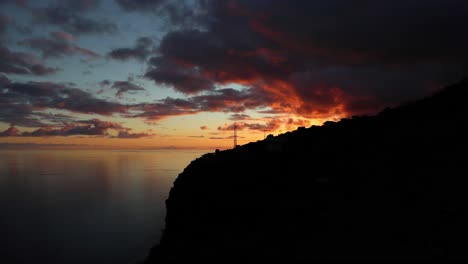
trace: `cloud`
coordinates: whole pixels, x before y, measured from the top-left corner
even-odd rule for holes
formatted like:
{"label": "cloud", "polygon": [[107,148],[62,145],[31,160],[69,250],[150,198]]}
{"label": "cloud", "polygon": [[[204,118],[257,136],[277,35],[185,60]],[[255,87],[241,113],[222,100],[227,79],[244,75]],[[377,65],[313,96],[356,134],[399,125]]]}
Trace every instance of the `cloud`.
{"label": "cloud", "polygon": [[112,88],[117,90],[116,94],[114,94],[118,97],[122,97],[124,93],[128,92],[131,93],[132,93],[140,91],[145,91],[145,89],[137,85],[127,81],[115,81],[112,86]]}
{"label": "cloud", "polygon": [[99,86],[103,87],[111,85],[111,81],[107,80],[101,80],[103,81],[99,82]]}
{"label": "cloud", "polygon": [[40,128],[31,132],[23,132],[21,136],[31,136],[35,137],[48,136],[67,136],[78,135],[101,136],[108,136],[108,130],[111,129],[119,130],[124,128],[120,124],[111,122],[102,121],[98,119],[93,119],[91,120],[84,120],[78,121],[74,123],[65,123],[63,127],[57,128],[52,127],[48,126]]}
{"label": "cloud", "polygon": [[109,115],[119,113],[126,113],[129,106],[115,102],[111,102],[96,97],[82,89],[61,84],[49,82],[28,82],[24,83],[18,82],[7,82],[0,91],[0,122],[12,123],[18,125],[29,127],[38,127],[47,125],[47,123],[53,123],[69,121],[71,117],[61,114],[46,114],[42,112],[51,109],[56,109],[67,110],[73,112],[91,114]]}
{"label": "cloud", "polygon": [[204,136],[203,135],[200,135],[196,136],[187,136],[190,138],[204,138]]}
{"label": "cloud", "polygon": [[114,34],[117,30],[117,26],[105,19],[94,19],[85,16],[86,11],[98,6],[99,1],[59,1],[54,5],[50,5],[44,8],[32,9],[34,17],[34,22],[40,24],[48,24],[61,27],[65,32],[69,32],[76,35],[103,34]]}
{"label": "cloud", "polygon": [[125,10],[130,11],[151,11],[156,9],[160,7],[161,5],[162,4],[166,2],[166,0],[116,0],[116,2],[119,6]]}
{"label": "cloud", "polygon": [[131,110],[136,111],[136,114],[129,115],[129,117],[140,117],[145,119],[149,122],[154,122],[168,117],[181,115],[194,114],[200,112],[199,107],[196,103],[190,101],[185,99],[176,99],[168,97],[168,98],[160,100],[155,103],[146,103],[138,104],[131,106]]}
{"label": "cloud", "polygon": [[37,112],[37,111],[30,114],[32,116],[42,120],[46,120],[49,123],[60,124],[73,122],[75,120],[73,116],[71,115],[61,114],[57,113],[43,112]]}
{"label": "cloud", "polygon": [[150,61],[150,67],[146,73],[145,77],[154,81],[158,84],[166,85],[174,88],[175,90],[185,94],[193,94],[208,90],[212,90],[215,86],[213,81],[202,73],[196,66],[186,66],[176,61],[169,61],[162,57],[153,57]]}
{"label": "cloud", "polygon": [[92,148],[99,147],[101,146],[99,145],[92,145],[72,144],[47,144],[29,143],[31,142],[25,143],[11,143],[1,142],[0,145],[0,149],[46,149],[57,148],[70,147],[76,148],[78,147],[85,148],[94,147]]}
{"label": "cloud", "polygon": [[1,12],[0,13],[0,40],[6,40],[7,42],[11,41],[11,38],[9,34],[8,37],[5,33],[9,30],[16,33],[23,34],[32,34],[32,31],[30,27],[23,24],[20,22],[25,22],[27,21],[23,21],[13,13],[5,14]]}
{"label": "cloud", "polygon": [[101,4],[101,0],[62,0],[57,3],[59,7],[72,10],[81,11],[88,11],[94,9],[100,5]]}
{"label": "cloud", "polygon": [[3,93],[1,98],[0,96],[0,122],[18,125],[28,127],[37,127],[41,126],[45,124],[35,116],[33,114],[34,109],[31,105],[25,104],[19,104],[15,102],[16,100],[10,96],[6,96]]}
{"label": "cloud", "polygon": [[146,59],[152,52],[152,48],[153,42],[151,38],[146,37],[138,38],[134,47],[126,48],[120,48],[114,49],[108,53],[108,56],[113,59],[118,60],[125,61],[131,59],[136,59],[142,61],[146,60]]}
{"label": "cloud", "polygon": [[5,75],[1,74],[0,75],[0,88],[3,88],[4,85],[7,85],[11,83],[11,82]]}
{"label": "cloud", "polygon": [[229,118],[229,120],[237,121],[239,120],[243,120],[250,119],[250,116],[245,114],[241,114],[235,113],[237,114],[232,114]]}
{"label": "cloud", "polygon": [[[150,104],[126,105],[98,98],[91,94],[77,87],[71,87],[64,84],[48,82],[12,82],[6,77],[1,79],[3,83],[0,93],[0,122],[27,127],[40,127],[36,131],[30,132],[28,136],[55,135],[107,135],[107,130],[112,129],[121,132],[117,137],[124,138],[135,138],[153,135],[148,133],[132,133],[129,128],[123,127],[117,123],[105,122],[98,119],[88,120],[76,120],[73,116],[47,112],[51,110],[66,110],[74,113],[97,114],[107,116],[115,114],[120,114],[129,117],[141,117],[153,120],[146,111],[152,112],[161,105],[167,109],[156,109],[161,116],[165,112],[168,116],[179,115],[172,110],[182,108],[185,103],[187,112],[192,107],[182,100],[167,99],[162,103],[154,105]],[[125,82],[115,82],[117,89],[124,89],[129,85]]]}
{"label": "cloud", "polygon": [[22,7],[26,7],[26,0],[0,0],[0,5],[4,4],[15,3],[17,6]]}
{"label": "cloud", "polygon": [[62,31],[51,32],[52,37],[56,39],[61,39],[61,40],[74,42],[76,39],[73,35]]}
{"label": "cloud", "polygon": [[314,118],[341,116],[379,110],[383,107],[428,94],[433,88],[459,79],[468,69],[466,62],[468,58],[468,37],[462,33],[468,24],[465,18],[468,14],[468,3],[461,1],[390,1],[383,4],[367,0],[351,2],[334,0],[323,3],[319,1],[287,1],[277,0],[257,1],[236,0],[232,1],[199,1],[196,19],[198,26],[180,26],[166,34],[162,39],[158,48],[158,55],[151,59],[145,76],[158,84],[162,84],[188,95],[211,91],[218,85],[241,84],[272,99],[269,108],[260,111],[293,114]]}
{"label": "cloud", "polygon": [[12,102],[19,103],[27,103],[32,106],[40,108],[48,108],[70,110],[68,111],[83,113],[94,113],[104,115],[109,115],[115,113],[124,112],[128,109],[126,106],[115,102],[111,102],[101,99],[95,97],[89,93],[78,88],[74,88],[61,84],[46,82],[29,82],[27,83],[12,83],[6,86],[7,90],[4,94],[10,97]]}
{"label": "cloud", "polygon": [[264,131],[272,131],[276,130],[280,127],[281,123],[277,120],[272,120],[265,123],[251,123],[241,122],[235,123],[228,125],[220,126],[219,125],[218,130],[223,131],[233,131],[235,127],[238,130],[242,130],[247,129],[251,130]]}
{"label": "cloud", "polygon": [[[209,139],[217,140],[221,140],[232,139],[235,137],[233,136],[227,136],[223,137],[209,137]],[[236,137],[239,138],[244,138],[246,137],[238,136]]]}
{"label": "cloud", "polygon": [[210,129],[206,126],[200,126],[201,131],[202,130],[205,130]]}
{"label": "cloud", "polygon": [[142,138],[154,136],[154,134],[148,133],[143,133],[145,132],[139,133],[132,133],[128,131],[119,131],[117,138],[125,139],[129,139]]}
{"label": "cloud", "polygon": [[271,118],[267,118],[263,123],[257,122],[251,123],[253,122],[237,122],[229,124],[225,124],[216,128],[220,131],[233,131],[235,127],[237,131],[238,130],[244,130],[246,129],[254,131],[259,131],[268,132],[275,131],[281,128],[288,130],[295,129],[298,127],[304,127],[310,125],[310,121],[305,119],[295,118],[297,119],[285,117],[273,117]]}
{"label": "cloud", "polygon": [[87,56],[92,58],[99,57],[97,53],[91,50],[83,48],[69,42],[69,40],[74,40],[73,36],[69,34],[62,32],[53,32],[51,34],[52,38],[44,38],[42,37],[25,39],[25,40],[19,42],[19,44],[27,46],[42,53],[42,57],[46,58],[51,57],[60,57],[76,55],[78,54]]}
{"label": "cloud", "polygon": [[192,96],[185,99],[168,97],[153,103],[149,103],[137,104],[130,107],[133,110],[139,112],[131,117],[142,117],[151,122],[157,121],[168,117],[182,115],[194,114],[202,112],[234,112],[236,113],[244,111],[248,109],[261,109],[270,105],[272,99],[252,89],[237,90],[230,88],[212,90],[207,94]]}
{"label": "cloud", "polygon": [[0,37],[5,31],[6,33],[6,30],[11,21],[11,18],[8,16],[1,13],[0,14]]}
{"label": "cloud", "polygon": [[[105,121],[98,119],[93,119],[89,120],[80,120],[69,123],[65,123],[61,126],[43,126],[31,132],[21,132],[13,126],[11,126],[6,130],[0,133],[0,136],[5,137],[38,137],[61,136],[73,136],[77,135],[94,136],[99,136],[115,138],[140,138],[152,136],[154,134],[144,133],[132,133],[130,128],[124,128],[121,124],[113,122]],[[117,136],[114,136],[108,132],[111,130],[117,131]]]}
{"label": "cloud", "polygon": [[0,133],[0,137],[8,137],[17,136],[19,135],[19,131],[16,127],[12,126],[9,127],[9,128],[4,131]]}
{"label": "cloud", "polygon": [[198,20],[205,5],[205,1],[180,1],[158,0],[114,0],[123,10],[130,12],[150,13],[155,14],[159,17],[162,17],[168,20],[168,24],[174,26],[185,25],[189,25],[193,26],[198,24]]}
{"label": "cloud", "polygon": [[20,52],[16,52],[10,51],[7,47],[0,45],[0,72],[9,74],[32,75],[37,75],[39,76],[53,74],[57,72],[59,68],[54,68],[46,66],[37,58],[31,54]]}
{"label": "cloud", "polygon": [[31,137],[38,137],[59,136],[71,136],[76,135],[99,136],[103,136],[107,135],[107,131],[91,126],[93,125],[83,125],[67,124],[66,126],[61,128],[47,127],[41,127],[31,132],[23,132],[20,136]]}

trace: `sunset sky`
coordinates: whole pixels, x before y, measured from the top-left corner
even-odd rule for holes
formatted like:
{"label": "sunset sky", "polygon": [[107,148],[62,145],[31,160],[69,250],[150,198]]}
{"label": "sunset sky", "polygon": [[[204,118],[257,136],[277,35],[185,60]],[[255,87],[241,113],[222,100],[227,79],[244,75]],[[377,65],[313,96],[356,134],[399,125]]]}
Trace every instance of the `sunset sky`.
{"label": "sunset sky", "polygon": [[468,65],[468,0],[411,0],[407,1],[341,0],[314,1],[288,0],[80,0],[54,1],[0,0],[0,148],[10,146],[91,148],[210,149],[232,147],[233,123],[237,124],[240,144],[263,139],[265,134],[276,134],[354,115],[377,113],[384,108],[427,95],[466,76]]}

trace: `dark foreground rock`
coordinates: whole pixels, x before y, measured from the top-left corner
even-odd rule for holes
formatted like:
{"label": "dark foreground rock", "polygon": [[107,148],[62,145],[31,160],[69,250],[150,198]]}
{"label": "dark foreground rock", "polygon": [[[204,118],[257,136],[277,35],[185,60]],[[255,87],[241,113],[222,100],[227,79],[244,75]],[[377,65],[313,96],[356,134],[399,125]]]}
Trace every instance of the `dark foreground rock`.
{"label": "dark foreground rock", "polygon": [[159,245],[153,248],[145,263],[197,262],[202,261],[237,262],[249,260],[268,261],[386,259],[395,260],[468,259],[468,138],[468,83],[465,81],[450,87],[428,98],[393,109],[387,109],[372,117],[356,117],[318,127],[305,128],[226,151],[207,154],[192,162],[176,180],[167,201],[166,227]]}

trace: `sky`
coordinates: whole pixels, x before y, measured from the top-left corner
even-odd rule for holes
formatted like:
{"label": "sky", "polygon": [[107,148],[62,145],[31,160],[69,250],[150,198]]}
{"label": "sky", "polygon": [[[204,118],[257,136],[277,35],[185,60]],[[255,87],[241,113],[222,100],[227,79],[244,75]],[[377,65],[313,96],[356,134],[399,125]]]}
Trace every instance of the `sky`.
{"label": "sky", "polygon": [[147,149],[224,149],[233,147],[233,128],[237,127],[238,145],[263,139],[268,134],[276,135],[304,126],[319,125],[328,120],[336,121],[354,115],[375,114],[383,109],[426,96],[465,77],[468,69],[468,0],[404,0],[385,1],[363,0],[287,0],[68,0],[56,1],[0,0],[0,146]]}

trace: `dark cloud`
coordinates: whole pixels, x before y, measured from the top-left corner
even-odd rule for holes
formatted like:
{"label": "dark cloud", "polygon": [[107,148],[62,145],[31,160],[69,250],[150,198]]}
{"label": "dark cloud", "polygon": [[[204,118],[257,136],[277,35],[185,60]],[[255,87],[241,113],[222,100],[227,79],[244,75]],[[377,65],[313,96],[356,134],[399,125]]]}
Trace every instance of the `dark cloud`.
{"label": "dark cloud", "polygon": [[38,127],[46,124],[33,115],[34,108],[29,104],[19,102],[16,100],[16,96],[2,92],[0,98],[0,122],[8,123],[9,124],[14,124],[27,127]]}
{"label": "dark cloud", "polygon": [[163,57],[155,57],[150,60],[151,68],[146,72],[145,77],[155,81],[158,84],[166,85],[172,87],[177,91],[187,94],[194,94],[206,90],[210,90],[214,89],[214,82],[208,77],[203,75],[199,68],[195,66],[187,66],[175,61],[168,61]]}
{"label": "dark cloud", "polygon": [[201,131],[202,130],[206,130],[209,129],[208,126],[200,126]]}
{"label": "dark cloud", "polygon": [[56,39],[62,39],[60,40],[70,41],[72,42],[76,40],[76,38],[71,34],[61,31],[51,32],[51,36]]}
{"label": "dark cloud", "polygon": [[[90,114],[110,115],[117,114],[124,114],[129,117],[136,116],[153,119],[145,112],[165,104],[153,105],[126,105],[97,98],[91,94],[79,88],[72,87],[62,84],[47,82],[31,82],[23,83],[10,81],[6,78],[0,90],[0,122],[26,127],[39,127],[36,131],[22,133],[23,136],[55,136],[82,135],[99,135],[122,138],[139,138],[153,135],[148,133],[133,133],[131,129],[114,122],[108,122],[97,119],[87,120],[76,120],[73,116],[47,112],[51,109],[67,110],[72,112]],[[165,99],[166,115],[178,115],[169,108],[178,109],[184,105],[183,100],[171,99]],[[117,82],[117,88],[127,87],[124,82]],[[108,130],[117,130],[117,135],[109,135]],[[186,111],[189,111],[190,107],[195,107],[186,104]]]}
{"label": "dark cloud", "polygon": [[26,7],[27,3],[27,1],[25,0],[0,0],[0,5],[5,4],[13,4],[13,3],[20,7]]}
{"label": "dark cloud", "polygon": [[10,84],[11,82],[5,75],[1,74],[0,75],[0,88],[4,89],[3,88],[3,86],[6,85]]}
{"label": "dark cloud", "polygon": [[0,36],[5,32],[7,28],[11,21],[11,18],[8,16],[1,13],[0,14]]}
{"label": "dark cloud", "polygon": [[11,16],[0,12],[0,40],[4,39],[8,39],[8,37],[3,33],[6,33],[8,29],[15,31],[21,34],[32,34],[32,31],[30,27],[23,24],[20,22],[26,22],[19,19],[15,19],[15,15]]}
{"label": "dark cloud", "polygon": [[139,112],[132,117],[142,117],[150,121],[155,121],[172,116],[194,114],[201,112],[241,112],[247,109],[261,109],[270,105],[272,99],[267,96],[257,93],[251,89],[237,90],[229,88],[211,91],[207,94],[189,97],[186,99],[176,99],[168,97],[168,98],[160,100],[155,103],[149,103],[133,105],[131,109]]}
{"label": "dark cloud", "polygon": [[[119,113],[126,113],[129,106],[97,98],[86,92],[78,88],[72,88],[62,84],[43,82],[14,83],[7,81],[0,92],[0,122],[12,124],[12,127],[1,133],[1,136],[23,136],[30,137],[53,136],[69,136],[76,135],[99,136],[122,138],[141,138],[153,135],[148,133],[135,133],[118,123],[100,120],[101,119],[81,120],[77,120],[73,117],[65,114],[47,113],[47,109],[60,109],[82,113],[108,115]],[[18,133],[20,132],[13,125],[28,127],[39,127],[35,131]],[[114,135],[108,131],[115,131]]]}
{"label": "dark cloud", "polygon": [[165,35],[160,44],[157,57],[152,58],[146,77],[187,94],[213,89],[215,85],[234,83],[242,84],[275,99],[269,109],[262,110],[277,113],[292,113],[310,117],[329,117],[380,110],[381,107],[428,94],[433,88],[458,79],[468,71],[467,35],[462,33],[468,24],[468,3],[464,1],[423,0],[378,2],[365,0],[349,1],[334,0],[325,2],[296,0],[290,1],[275,0],[257,1],[236,0],[232,1],[199,1],[202,12],[197,13],[198,27],[181,27]]}
{"label": "dark cloud", "polygon": [[59,114],[40,112],[35,112],[31,113],[31,116],[36,117],[41,120],[47,121],[49,123],[60,124],[74,122],[75,118],[73,116],[64,114]]}
{"label": "dark cloud", "polygon": [[41,76],[44,75],[53,74],[59,70],[56,68],[48,67],[43,64],[39,59],[32,55],[27,53],[21,52],[16,52],[10,51],[7,47],[0,45],[0,72],[10,74],[16,74],[27,75],[25,74],[33,75],[37,75]]}
{"label": "dark cloud", "polygon": [[57,5],[62,8],[67,9],[79,11],[87,11],[93,9],[97,7],[101,4],[101,0],[61,0],[59,1],[58,1]]}
{"label": "dark cloud", "polygon": [[84,120],[78,121],[79,123],[88,124],[89,124],[99,129],[104,130],[110,129],[114,129],[118,130],[123,129],[122,125],[118,123],[106,121],[103,121],[99,119],[92,119],[90,120]]}
{"label": "dark cloud", "polygon": [[85,16],[85,12],[84,12],[97,6],[100,1],[60,1],[54,5],[51,5],[47,7],[38,9],[33,9],[34,23],[55,25],[60,27],[65,31],[76,35],[93,34],[111,34],[117,32],[117,26],[105,19],[96,19]]}
{"label": "dark cloud", "polygon": [[125,139],[129,139],[142,138],[154,136],[154,134],[148,133],[143,133],[145,132],[139,133],[134,133],[127,131],[119,131],[117,138]]}
{"label": "dark cloud", "polygon": [[78,54],[83,55],[94,58],[99,56],[98,54],[91,50],[80,47],[70,42],[69,40],[74,40],[73,36],[64,32],[53,32],[51,34],[52,38],[46,38],[42,37],[34,38],[30,38],[19,42],[19,44],[28,46],[33,49],[41,52],[44,58],[51,57],[57,57],[70,56]]}
{"label": "dark cloud", "polygon": [[8,123],[25,127],[36,127],[45,126],[49,124],[69,122],[73,121],[73,119],[70,115],[49,113],[43,112],[47,108],[45,105],[48,100],[44,92],[39,91],[36,93],[23,94],[15,92],[11,92],[11,84],[6,84],[0,93],[0,122]]}
{"label": "dark cloud", "polygon": [[[269,54],[273,52],[259,50],[250,43],[239,43],[239,40],[235,40],[218,35],[213,32],[196,30],[186,30],[168,33],[162,40],[159,49],[161,56],[152,58],[150,67],[145,75],[157,83],[171,86],[178,91],[185,93],[192,93],[212,89],[216,83],[222,84],[233,83],[249,84],[282,75],[286,76],[291,71],[290,66],[279,62],[273,63],[277,55]],[[228,29],[226,34],[236,34]],[[243,41],[246,36],[238,36]],[[252,48],[251,52],[247,48]]]}
{"label": "dark cloud", "polygon": [[205,5],[205,1],[186,1],[180,0],[176,1],[162,0],[114,0],[123,10],[131,12],[138,12],[155,14],[160,17],[167,19],[170,25],[173,26],[187,25],[192,27],[198,24],[198,19],[200,19],[200,13],[203,13],[203,9]]}
{"label": "dark cloud", "polygon": [[108,56],[114,59],[123,61],[131,59],[136,59],[142,61],[146,60],[147,57],[152,53],[153,47],[153,42],[151,38],[146,37],[138,38],[134,47],[126,48],[120,48],[114,49],[108,53]]}
{"label": "dark cloud", "polygon": [[254,123],[238,122],[228,125],[218,127],[218,130],[223,131],[233,131],[235,127],[238,130],[243,130],[245,129],[263,131],[272,131],[277,130],[280,126],[281,125],[280,121],[275,119],[276,120],[272,120],[265,123]]}
{"label": "dark cloud", "polygon": [[[223,137],[217,136],[212,136],[214,137],[209,137],[209,139],[220,140],[232,139],[235,137],[233,136],[227,136]],[[246,138],[242,136],[241,136],[237,136],[237,138]]]}
{"label": "dark cloud", "polygon": [[203,135],[200,135],[196,136],[187,136],[190,138],[204,138],[204,136]]}
{"label": "dark cloud", "polygon": [[73,123],[66,123],[61,127],[55,127],[49,126],[41,127],[31,132],[24,132],[20,135],[25,136],[39,137],[46,136],[68,136],[77,135],[100,136],[108,136],[108,129],[120,130],[124,129],[120,124],[112,122],[104,121],[97,119],[93,119],[91,120],[85,120],[77,121]]}
{"label": "dark cloud", "polygon": [[116,2],[119,6],[125,10],[130,11],[153,11],[159,8],[162,4],[166,2],[166,0],[116,0]]}
{"label": "dark cloud", "polygon": [[237,114],[232,114],[229,118],[229,120],[237,121],[239,120],[243,120],[250,119],[250,116],[245,114],[241,114],[235,113]]}
{"label": "dark cloud", "polygon": [[0,137],[11,137],[18,136],[19,134],[19,130],[15,127],[14,126],[10,126],[9,128],[2,132],[0,132]]}
{"label": "dark cloud", "polygon": [[17,103],[26,102],[34,107],[45,108],[63,109],[75,112],[86,113],[93,113],[105,115],[109,115],[114,113],[125,112],[127,108],[126,106],[115,102],[111,102],[101,99],[95,97],[89,93],[77,88],[72,88],[62,84],[47,82],[29,82],[27,83],[13,83],[6,86],[7,90],[5,94],[15,99]]}
{"label": "dark cloud", "polygon": [[99,86],[104,87],[111,85],[112,82],[108,80],[101,80],[103,81],[99,82]]}
{"label": "dark cloud", "polygon": [[117,90],[117,91],[115,95],[118,97],[122,97],[123,94],[128,92],[132,93],[140,91],[145,91],[145,89],[137,85],[127,81],[115,81],[112,86],[112,88]]}
{"label": "dark cloud", "polygon": [[[90,120],[79,120],[72,123],[65,123],[61,126],[43,126],[31,132],[21,132],[13,126],[0,133],[0,137],[14,137],[18,136],[25,137],[38,137],[61,136],[72,136],[77,135],[110,137],[115,138],[140,138],[152,136],[154,134],[144,133],[132,133],[130,128],[124,128],[121,124],[113,122],[105,121],[98,119],[92,119]],[[110,130],[117,131],[116,137],[109,133]]]}
{"label": "dark cloud", "polygon": [[304,127],[310,125],[310,121],[303,119],[298,119],[283,117],[271,117],[273,118],[268,118],[263,122],[237,122],[230,124],[226,124],[217,128],[220,131],[233,131],[235,127],[238,130],[245,130],[245,129],[257,131],[269,132],[277,130],[282,127],[288,130],[295,129],[298,127]]}
{"label": "dark cloud", "polygon": [[[206,94],[194,96],[184,99],[166,98],[153,103],[143,103],[127,105],[98,98],[79,88],[51,82],[10,82],[6,79],[0,98],[0,121],[28,127],[41,127],[53,123],[69,123],[74,119],[69,116],[43,113],[49,109],[57,109],[80,113],[106,115],[121,114],[127,117],[143,118],[149,122],[154,122],[168,117],[181,115],[194,114],[202,112],[241,112],[247,109],[263,109],[271,104],[268,97],[258,94],[252,89],[237,90],[228,88],[215,90]],[[122,91],[139,91],[144,88],[132,86],[130,82],[114,82],[113,87]]]}
{"label": "dark cloud", "polygon": [[31,127],[39,127],[47,125],[47,123],[65,122],[70,120],[70,117],[63,115],[40,113],[45,110],[50,109],[61,109],[80,113],[108,115],[127,112],[128,106],[120,104],[116,102],[111,102],[101,99],[95,97],[89,93],[77,88],[66,86],[67,85],[48,82],[32,82],[22,83],[14,82],[3,85],[3,90],[0,90],[0,122],[10,123],[22,126]]}
{"label": "dark cloud", "polygon": [[145,103],[135,105],[130,108],[138,113],[128,116],[131,117],[141,117],[146,119],[147,121],[152,122],[165,118],[172,116],[184,115],[189,114],[195,114],[200,112],[199,106],[195,103],[185,99],[166,98],[159,101],[155,103]]}
{"label": "dark cloud", "polygon": [[91,147],[98,147],[101,145],[92,145],[72,144],[47,144],[27,143],[6,143],[2,142],[1,144],[0,142],[0,149],[28,149],[26,150],[33,149],[43,149],[41,148],[48,149],[54,148],[71,147],[82,147],[86,148]]}

